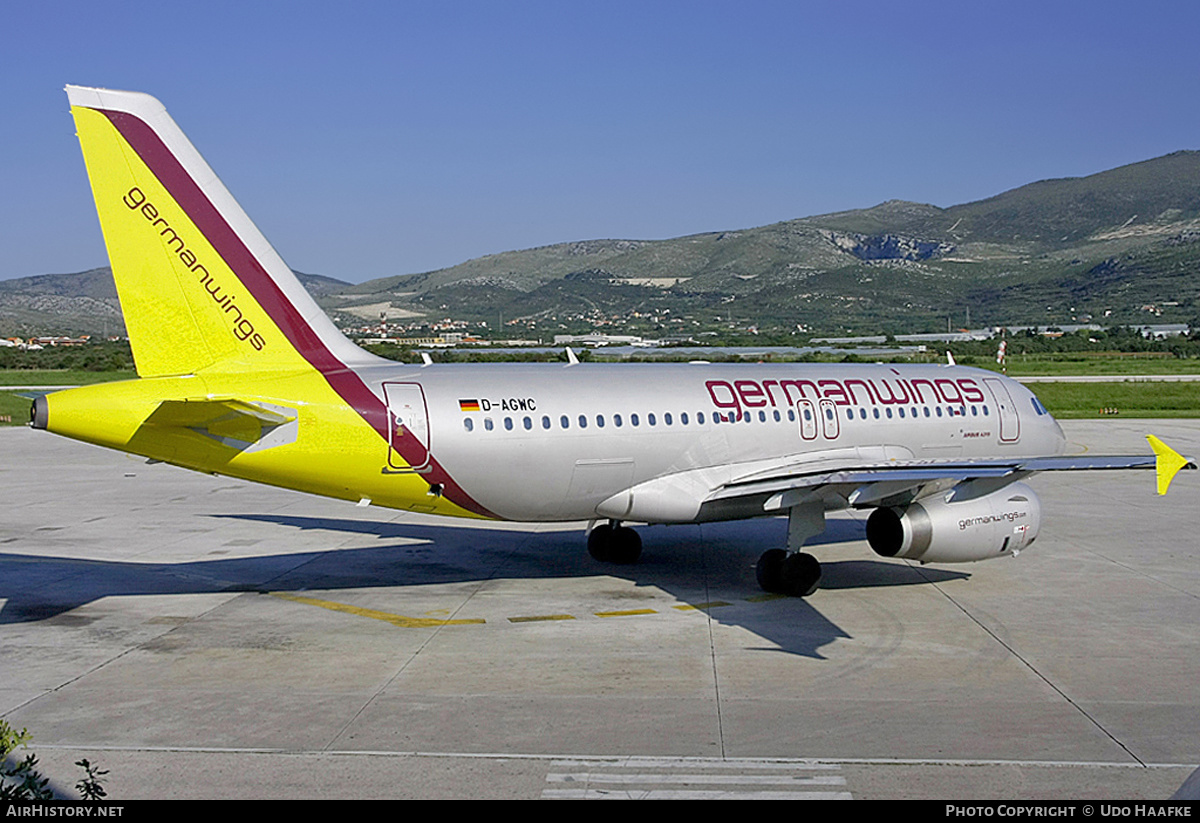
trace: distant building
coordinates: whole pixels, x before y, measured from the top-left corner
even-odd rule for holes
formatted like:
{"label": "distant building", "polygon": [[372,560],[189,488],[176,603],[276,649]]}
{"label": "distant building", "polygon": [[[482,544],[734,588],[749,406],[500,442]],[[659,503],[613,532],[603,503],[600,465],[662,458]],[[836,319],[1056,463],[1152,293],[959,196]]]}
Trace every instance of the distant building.
{"label": "distant building", "polygon": [[41,347],[50,346],[54,347],[61,346],[82,346],[87,344],[91,338],[88,334],[77,338],[54,336],[33,338],[28,341],[30,348],[34,345]]}
{"label": "distant building", "polygon": [[580,345],[592,347],[615,345],[635,345],[643,342],[643,337],[628,335],[611,335],[599,333],[593,333],[582,335],[554,335],[554,345]]}

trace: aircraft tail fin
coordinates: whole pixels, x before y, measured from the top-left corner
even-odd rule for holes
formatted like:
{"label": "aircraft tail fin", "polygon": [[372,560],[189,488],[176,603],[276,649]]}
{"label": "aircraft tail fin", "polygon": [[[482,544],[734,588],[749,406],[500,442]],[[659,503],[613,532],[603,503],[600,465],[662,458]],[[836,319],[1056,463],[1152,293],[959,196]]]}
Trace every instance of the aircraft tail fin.
{"label": "aircraft tail fin", "polygon": [[167,113],[161,102],[146,94],[73,86],[66,86],[139,376],[150,377],[192,374],[215,365],[279,368],[313,366],[324,372],[373,358],[347,340],[324,314]]}

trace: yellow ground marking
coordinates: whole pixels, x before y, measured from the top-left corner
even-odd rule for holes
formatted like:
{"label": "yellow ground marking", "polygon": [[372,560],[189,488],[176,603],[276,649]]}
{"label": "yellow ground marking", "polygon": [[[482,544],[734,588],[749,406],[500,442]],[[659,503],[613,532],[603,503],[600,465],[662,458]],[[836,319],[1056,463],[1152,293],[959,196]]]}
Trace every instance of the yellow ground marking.
{"label": "yellow ground marking", "polygon": [[331,610],[383,621],[404,628],[423,628],[486,623],[485,619],[452,619],[448,620],[410,617],[308,597],[272,591],[271,595],[278,598]]}
{"label": "yellow ground marking", "polygon": [[[486,620],[482,618],[464,619],[441,619],[422,617],[412,617],[315,598],[280,592],[270,592],[271,596],[290,601],[383,621],[402,628],[426,628],[459,625],[471,625],[486,624]],[[549,614],[545,615],[514,616],[506,619],[512,623],[519,623],[576,620],[576,616],[569,614]],[[660,614],[656,609],[645,608],[638,609],[597,612],[593,615],[602,618]],[[696,604],[682,604],[671,607],[680,611],[701,611],[733,605],[726,601],[710,601]],[[785,598],[785,595],[763,593],[747,598],[747,602],[760,602]],[[425,614],[449,613],[449,609],[435,609]]]}

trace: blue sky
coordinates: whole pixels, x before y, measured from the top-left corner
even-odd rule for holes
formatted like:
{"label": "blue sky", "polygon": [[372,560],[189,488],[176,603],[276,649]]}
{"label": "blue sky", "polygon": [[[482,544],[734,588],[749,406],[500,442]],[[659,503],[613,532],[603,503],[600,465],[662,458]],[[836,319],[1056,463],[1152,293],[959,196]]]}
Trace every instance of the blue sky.
{"label": "blue sky", "polygon": [[1041,178],[1084,175],[1182,149],[1199,149],[1200,4],[1184,2],[653,2],[326,2],[0,2],[0,86],[9,102],[0,134],[0,278],[87,269],[107,262],[62,86],[71,83],[147,91],[160,99],[290,266],[353,281],[444,267],[488,253],[593,237],[649,239],[752,226],[901,198],[944,206],[983,198]]}

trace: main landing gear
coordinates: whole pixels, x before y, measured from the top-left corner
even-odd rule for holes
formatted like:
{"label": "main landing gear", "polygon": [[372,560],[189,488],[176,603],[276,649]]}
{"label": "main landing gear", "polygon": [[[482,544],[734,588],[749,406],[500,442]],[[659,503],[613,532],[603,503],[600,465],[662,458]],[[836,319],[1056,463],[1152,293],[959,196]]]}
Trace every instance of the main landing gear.
{"label": "main landing gear", "polygon": [[815,592],[818,587],[821,575],[821,566],[814,556],[801,552],[789,554],[784,549],[772,549],[763,553],[756,564],[756,574],[759,585],[764,591],[792,596],[805,597]]}
{"label": "main landing gear", "polygon": [[820,501],[793,506],[789,509],[788,550],[772,549],[763,553],[756,564],[756,577],[761,588],[768,592],[800,597],[808,596],[817,590],[821,576],[821,566],[815,557],[799,550],[806,540],[825,530],[824,505]]}
{"label": "main landing gear", "polygon": [[595,526],[588,535],[587,545],[589,554],[598,561],[619,564],[632,564],[638,560],[642,551],[642,543],[639,535],[634,529],[620,525],[619,521],[611,521],[608,523]]}
{"label": "main landing gear", "polygon": [[[808,538],[825,531],[824,504],[817,502],[793,506],[789,510],[788,549],[771,549],[762,554],[756,565],[756,577],[761,588],[768,592],[800,597],[811,595],[818,588],[821,576],[821,566],[815,557],[798,550]],[[597,561],[619,564],[632,564],[638,560],[642,551],[641,539],[637,532],[615,520],[591,528],[587,540],[588,552]]]}

